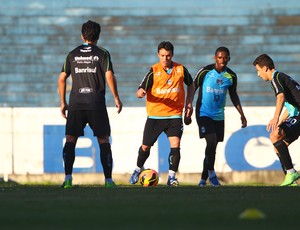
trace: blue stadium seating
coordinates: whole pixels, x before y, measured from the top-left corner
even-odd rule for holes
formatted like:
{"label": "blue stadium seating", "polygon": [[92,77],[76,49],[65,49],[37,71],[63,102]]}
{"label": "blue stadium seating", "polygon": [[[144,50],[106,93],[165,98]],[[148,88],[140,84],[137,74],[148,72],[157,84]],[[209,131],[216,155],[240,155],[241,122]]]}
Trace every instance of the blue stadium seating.
{"label": "blue stadium seating", "polygon": [[[171,0],[160,1],[120,0],[91,0],[87,1],[35,0],[9,1],[0,0],[0,31],[2,36],[0,42],[0,90],[0,106],[19,107],[50,107],[59,106],[59,98],[57,92],[57,77],[61,69],[62,64],[68,51],[81,43],[80,30],[82,23],[89,19],[98,21],[102,26],[102,32],[99,44],[110,51],[114,65],[115,72],[118,82],[119,92],[125,106],[144,106],[144,100],[135,99],[135,91],[139,83],[150,66],[157,62],[156,51],[158,43],[163,40],[170,40],[175,46],[175,52],[174,61],[183,63],[193,76],[202,65],[210,64],[213,60],[213,53],[218,46],[227,46],[231,51],[232,58],[229,66],[239,75],[239,83],[238,90],[243,105],[269,106],[274,104],[274,96],[268,84],[262,82],[256,75],[252,62],[257,55],[265,52],[271,55],[277,64],[278,69],[285,72],[299,81],[300,43],[300,2],[296,0],[283,1],[265,0],[256,0],[248,1],[232,0],[222,1],[218,0],[202,1],[187,0],[183,1]],[[108,91],[107,102],[109,106],[113,106],[113,99]]]}

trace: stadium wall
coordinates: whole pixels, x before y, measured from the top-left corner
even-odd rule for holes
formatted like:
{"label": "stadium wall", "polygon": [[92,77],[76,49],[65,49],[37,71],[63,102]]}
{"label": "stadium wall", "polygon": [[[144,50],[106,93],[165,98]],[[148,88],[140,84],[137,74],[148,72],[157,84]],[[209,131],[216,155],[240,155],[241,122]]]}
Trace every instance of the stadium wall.
{"label": "stadium wall", "polygon": [[[61,117],[59,108],[0,108],[0,137],[2,141],[0,156],[0,177],[9,178],[16,177],[25,179],[30,175],[41,177],[41,180],[52,180],[58,175],[63,176],[62,150],[64,142],[64,130],[65,120]],[[245,107],[244,111],[248,120],[248,128],[240,129],[241,124],[238,112],[233,106],[226,109],[225,137],[224,141],[218,145],[215,168],[217,172],[222,174],[235,173],[235,181],[248,178],[240,173],[246,172],[253,173],[266,171],[270,173],[282,170],[268,138],[268,134],[265,128],[274,111],[275,107]],[[111,141],[114,161],[114,175],[124,175],[128,181],[128,176],[135,167],[138,149],[141,143],[146,114],[145,108],[137,107],[125,107],[121,113],[117,115],[116,108],[108,108],[112,130],[112,137]],[[205,141],[198,139],[198,128],[194,118],[191,126],[185,126],[181,147],[181,161],[179,169],[180,174],[189,181],[189,175],[197,175],[198,179],[202,169],[205,147]],[[98,174],[103,172],[100,162],[98,144],[89,127],[85,128],[85,137],[79,138],[76,150],[76,159],[73,172],[84,176]],[[161,135],[158,141],[153,147],[149,158],[145,166],[157,170],[162,176],[168,172],[168,166],[167,157],[169,153],[169,145],[165,135]],[[290,147],[296,169],[300,167],[300,155],[295,154],[300,147],[300,143],[296,141]]]}

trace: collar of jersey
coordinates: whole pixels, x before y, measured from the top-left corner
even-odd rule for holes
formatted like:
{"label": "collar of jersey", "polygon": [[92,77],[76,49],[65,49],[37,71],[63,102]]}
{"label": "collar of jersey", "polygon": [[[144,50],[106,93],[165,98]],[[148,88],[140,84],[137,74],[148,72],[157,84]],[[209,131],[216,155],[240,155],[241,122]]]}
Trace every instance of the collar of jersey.
{"label": "collar of jersey", "polygon": [[275,70],[272,75],[272,80],[274,77],[276,72],[277,72],[279,71]]}

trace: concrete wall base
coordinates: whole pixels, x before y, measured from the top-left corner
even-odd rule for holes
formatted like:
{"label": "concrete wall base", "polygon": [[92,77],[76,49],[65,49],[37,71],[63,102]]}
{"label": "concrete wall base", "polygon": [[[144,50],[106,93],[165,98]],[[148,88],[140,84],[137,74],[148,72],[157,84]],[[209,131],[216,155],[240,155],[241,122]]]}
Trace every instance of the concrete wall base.
{"label": "concrete wall base", "polygon": [[[244,171],[240,172],[234,171],[235,172],[217,173],[217,174],[222,185],[236,185],[238,184],[243,185],[259,184],[264,185],[279,185],[284,179],[284,175],[282,171]],[[15,174],[9,175],[5,175],[4,177],[0,178],[0,182],[8,182],[6,181],[14,182],[18,184],[61,184],[64,179],[64,174],[52,174],[30,175],[19,175]],[[104,185],[104,175],[101,173],[73,173],[73,184],[84,185]],[[177,177],[180,183],[188,185],[198,184],[200,179],[201,175],[200,173],[177,173]],[[114,174],[113,178],[118,185],[128,185],[129,183],[130,173],[126,173],[124,174]],[[160,176],[160,184],[166,184],[168,174],[163,172]]]}

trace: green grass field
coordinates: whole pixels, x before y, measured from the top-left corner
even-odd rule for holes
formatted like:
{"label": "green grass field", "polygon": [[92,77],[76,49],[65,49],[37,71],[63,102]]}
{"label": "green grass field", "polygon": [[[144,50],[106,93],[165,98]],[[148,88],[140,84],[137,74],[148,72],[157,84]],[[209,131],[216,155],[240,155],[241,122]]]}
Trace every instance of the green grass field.
{"label": "green grass field", "polygon": [[[276,229],[299,229],[300,205],[300,187],[241,186],[206,187],[202,188],[194,186],[169,187],[161,186],[145,188],[138,186],[122,186],[110,189],[99,186],[75,186],[70,189],[62,189],[57,186],[32,186],[12,185],[8,183],[1,183],[0,188],[0,229],[134,229],[237,229],[241,230]],[[265,214],[265,219],[245,220],[239,219],[239,214],[248,208],[257,208]]]}

